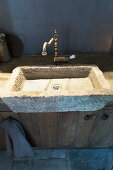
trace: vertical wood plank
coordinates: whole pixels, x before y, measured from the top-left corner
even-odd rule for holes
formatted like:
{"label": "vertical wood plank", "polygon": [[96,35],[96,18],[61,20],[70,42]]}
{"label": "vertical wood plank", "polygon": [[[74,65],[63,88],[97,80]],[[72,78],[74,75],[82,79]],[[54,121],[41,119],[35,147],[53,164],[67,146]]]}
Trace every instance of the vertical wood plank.
{"label": "vertical wood plank", "polygon": [[38,122],[37,115],[39,114],[35,113],[19,113],[19,115],[22,126],[23,127],[26,134],[28,140],[34,148],[35,147],[41,146],[40,132]]}
{"label": "vertical wood plank", "polygon": [[[73,147],[78,148],[83,148],[88,147],[88,140],[93,124],[96,117],[96,114],[98,113],[94,112],[87,112],[83,111],[85,112],[79,112],[79,116],[78,121],[76,132],[73,144],[72,143]],[[90,117],[89,120],[86,120],[84,119],[89,117],[89,115],[93,115],[90,120]]]}
{"label": "vertical wood plank", "polygon": [[[89,138],[89,143],[90,147],[95,148],[109,148],[111,147],[112,149],[113,143],[113,110],[100,110],[102,111],[98,111],[98,113],[93,127],[92,130],[91,134]],[[109,115],[109,118],[105,120],[101,120],[103,119],[101,118],[103,114]]]}
{"label": "vertical wood plank", "polygon": [[[2,150],[6,149],[5,136],[4,131],[1,127],[0,130],[0,150]],[[2,112],[0,112],[0,122],[1,124],[3,120],[2,117]]]}
{"label": "vertical wood plank", "polygon": [[6,150],[6,144],[4,130],[2,129],[0,129],[0,150]]}
{"label": "vertical wood plank", "polygon": [[73,145],[72,146],[75,137],[76,129],[77,125],[78,115],[79,112],[66,112],[62,113],[58,113],[58,146],[61,147],[72,147]]}
{"label": "vertical wood plank", "polygon": [[40,129],[41,145],[41,146],[46,147],[57,147],[57,113],[40,113],[38,114],[37,114],[39,129]]}
{"label": "vertical wood plank", "polygon": [[11,112],[10,108],[0,99],[0,112]]}
{"label": "vertical wood plank", "polygon": [[[105,109],[95,112],[77,112],[55,113],[21,113],[17,114],[12,112],[0,112],[0,123],[6,119],[10,116],[11,116],[20,122],[25,131],[27,135],[27,139],[31,142],[32,146],[37,147],[55,147],[53,148],[61,147],[65,147],[86,148],[88,147],[93,148],[112,148],[113,146],[113,110],[106,110]],[[5,140],[4,131],[0,129],[0,149],[5,149]],[[102,120],[101,116],[106,113],[110,117],[106,120]],[[92,119],[88,120],[84,120],[84,116],[89,115],[93,114],[91,115],[93,115]]]}

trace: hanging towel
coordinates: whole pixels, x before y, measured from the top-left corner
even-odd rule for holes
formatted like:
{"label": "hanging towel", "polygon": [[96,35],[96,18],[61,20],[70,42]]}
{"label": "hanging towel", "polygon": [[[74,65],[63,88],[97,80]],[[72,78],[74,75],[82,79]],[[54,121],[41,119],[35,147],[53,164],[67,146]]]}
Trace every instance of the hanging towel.
{"label": "hanging towel", "polygon": [[0,128],[2,128],[6,131],[5,132],[6,145],[7,151],[10,155],[11,154],[13,150],[14,154],[15,158],[16,158],[33,157],[34,155],[32,148],[27,140],[25,136],[25,133],[23,129],[18,121],[10,117],[2,123],[0,124]]}

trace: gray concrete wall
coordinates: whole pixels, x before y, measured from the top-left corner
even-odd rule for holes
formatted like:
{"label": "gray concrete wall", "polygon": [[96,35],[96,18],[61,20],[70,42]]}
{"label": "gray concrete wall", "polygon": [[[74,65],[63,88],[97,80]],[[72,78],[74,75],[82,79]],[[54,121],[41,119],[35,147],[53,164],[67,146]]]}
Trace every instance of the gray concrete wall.
{"label": "gray concrete wall", "polygon": [[[112,39],[113,33],[113,0],[0,0],[0,29],[4,29],[8,32],[16,34],[23,41],[24,47],[23,54],[40,54],[41,52],[44,41],[48,41],[51,37],[53,33],[54,28],[56,28],[59,36],[59,53],[64,54],[72,53],[77,51],[84,52],[106,52],[113,51]],[[53,52],[53,48],[51,47],[48,49],[49,53]]]}

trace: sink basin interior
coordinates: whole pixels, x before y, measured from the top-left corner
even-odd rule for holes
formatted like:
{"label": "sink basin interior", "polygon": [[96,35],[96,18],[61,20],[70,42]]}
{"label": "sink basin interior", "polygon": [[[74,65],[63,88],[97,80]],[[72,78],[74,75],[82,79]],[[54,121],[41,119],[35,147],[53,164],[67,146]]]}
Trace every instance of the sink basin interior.
{"label": "sink basin interior", "polygon": [[[88,91],[96,89],[103,89],[105,85],[105,87],[105,88],[109,88],[109,86],[105,81],[104,76],[103,78],[103,73],[99,70],[97,66],[50,66],[46,67],[44,66],[34,67],[36,66],[28,67],[18,67],[15,69],[14,70],[9,81],[8,86],[9,88],[10,86],[10,90],[14,92],[23,91],[23,92],[32,91],[42,92],[43,91],[59,91],[64,90],[68,91],[73,90],[83,90]],[[104,85],[102,82],[104,79]]]}
{"label": "sink basin interior", "polygon": [[84,77],[86,78],[69,78],[47,79],[41,79],[29,80],[25,80],[23,83],[22,89],[20,90],[25,91],[51,91],[68,90],[76,90],[74,89],[78,90],[82,89],[87,90],[92,90],[94,87],[92,82],[90,78],[88,77]]}
{"label": "sink basin interior", "polygon": [[46,71],[40,70],[40,74],[39,72],[34,72],[30,73],[24,72],[25,81],[24,79],[23,84],[23,85],[21,89],[23,91],[50,91],[55,90],[53,91],[66,90],[71,90],[78,89],[80,90],[81,88],[86,90],[95,88],[94,87],[92,81],[89,76],[89,72],[88,70],[84,70],[84,72],[81,72],[81,73],[76,70],[70,71],[72,72],[67,72],[67,73],[62,70],[61,70],[59,74],[58,73],[57,68],[56,71],[49,72],[48,70]]}

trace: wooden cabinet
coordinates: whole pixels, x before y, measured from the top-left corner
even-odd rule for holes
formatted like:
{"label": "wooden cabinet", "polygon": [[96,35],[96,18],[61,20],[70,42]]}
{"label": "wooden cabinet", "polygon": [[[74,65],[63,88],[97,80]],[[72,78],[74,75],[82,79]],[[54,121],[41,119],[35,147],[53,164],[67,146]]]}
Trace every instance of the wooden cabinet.
{"label": "wooden cabinet", "polygon": [[[24,128],[26,135],[27,138],[33,147],[48,148],[102,148],[112,148],[113,146],[113,110],[107,109],[104,108],[103,110],[91,112],[77,112],[79,111],[73,112],[51,113],[21,113],[17,114],[10,111],[1,111],[0,114],[0,123],[4,120],[11,116],[19,121],[23,128]],[[5,147],[5,139],[4,132],[1,128],[0,131],[0,149],[4,149]]]}
{"label": "wooden cabinet", "polygon": [[98,112],[96,118],[92,127],[92,129],[89,139],[88,143],[91,148],[112,148],[113,146],[113,110],[101,110],[99,111]]}
{"label": "wooden cabinet", "polygon": [[96,117],[96,112],[69,112],[65,113],[58,113],[58,146],[61,147],[72,147],[79,148],[88,147],[88,139],[92,129],[92,127]]}
{"label": "wooden cabinet", "polygon": [[71,147],[75,142],[75,137],[77,126],[79,114],[79,112],[64,112],[62,113],[58,113],[58,147]]}

